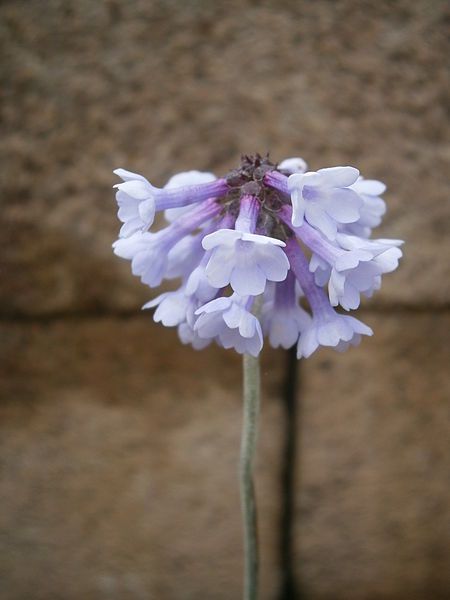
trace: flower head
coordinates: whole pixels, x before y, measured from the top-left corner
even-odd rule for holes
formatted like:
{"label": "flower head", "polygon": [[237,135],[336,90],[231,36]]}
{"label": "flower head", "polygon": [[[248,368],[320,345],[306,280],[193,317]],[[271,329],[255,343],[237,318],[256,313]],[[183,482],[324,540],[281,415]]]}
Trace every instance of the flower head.
{"label": "flower head", "polygon": [[[306,162],[300,158],[287,159],[276,165],[265,156],[243,156],[240,166],[221,179],[207,172],[191,171],[174,175],[163,188],[157,188],[140,175],[119,168],[115,173],[123,180],[117,186],[118,217],[123,222],[118,239],[113,245],[115,254],[131,261],[132,272],[152,288],[166,279],[179,278],[179,290],[164,293],[142,307],[154,310],[154,320],[168,327],[177,327],[180,340],[200,350],[213,341],[226,348],[257,356],[263,347],[263,334],[273,347],[288,348],[296,344],[298,357],[309,357],[320,345],[342,350],[359,342],[362,335],[372,335],[370,328],[353,317],[336,312],[335,306],[351,311],[359,306],[361,296],[370,296],[380,287],[382,275],[396,269],[401,253],[399,240],[369,239],[373,228],[379,225],[386,208],[381,196],[386,187],[381,182],[363,179],[354,167],[331,167],[307,172]],[[163,211],[168,225],[155,232],[150,231],[157,211]]]}

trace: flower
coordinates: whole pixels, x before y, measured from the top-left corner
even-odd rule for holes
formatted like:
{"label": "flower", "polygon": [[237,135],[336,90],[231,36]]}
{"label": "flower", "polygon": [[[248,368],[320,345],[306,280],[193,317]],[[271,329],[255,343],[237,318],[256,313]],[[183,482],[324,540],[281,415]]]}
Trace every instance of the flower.
{"label": "flower", "polygon": [[362,335],[373,335],[372,330],[366,325],[353,317],[339,314],[331,306],[322,288],[316,285],[314,278],[309,269],[308,262],[295,239],[291,238],[286,246],[286,250],[290,260],[291,268],[301,285],[312,311],[312,318],[299,336],[297,348],[297,358],[308,357],[321,345],[333,347],[337,350],[344,350],[350,345],[358,344]]}
{"label": "flower", "polygon": [[[362,296],[370,297],[381,285],[382,276],[396,269],[401,255],[400,240],[370,239],[373,229],[380,223],[386,207],[380,196],[386,189],[381,182],[362,178],[354,167],[344,166],[308,171],[304,160],[296,157],[273,164],[267,156],[243,156],[240,166],[221,179],[208,172],[190,171],[174,175],[163,188],[157,188],[141,175],[120,169],[115,172],[123,181],[115,186],[122,227],[113,248],[116,255],[130,261],[133,274],[139,276],[144,284],[154,287],[168,279],[180,279],[178,290],[164,292],[144,305],[143,309],[154,309],[153,319],[168,327],[176,327],[182,342],[200,350],[214,341],[223,347],[257,356],[262,349],[264,334],[273,347],[289,348],[297,344],[297,357],[309,357],[320,345],[340,350],[359,343],[362,335],[373,335],[368,326],[351,316],[337,312],[338,305],[348,311],[358,308]],[[150,231],[157,211],[163,211],[168,224],[157,231]]]}
{"label": "flower", "polygon": [[289,173],[287,174],[301,173],[305,173],[307,169],[307,164],[302,157],[293,157],[284,160],[279,163],[277,167],[278,171]]}
{"label": "flower", "polygon": [[294,173],[289,176],[287,182],[287,189],[290,193],[292,204],[292,224],[296,227],[301,226],[305,220],[331,240],[335,238],[339,225],[356,222],[360,217],[360,212],[363,202],[359,195],[353,190],[349,186],[355,183],[359,175],[359,171],[352,166],[322,168],[316,172]]}
{"label": "flower", "polygon": [[[190,170],[192,171],[178,173],[172,176],[168,181],[164,187],[165,190],[188,186],[209,183],[216,180],[215,174],[208,172],[203,172],[195,170]],[[190,210],[191,205],[175,208],[169,208],[164,211],[164,218],[171,223],[184,213]]]}
{"label": "flower", "polygon": [[310,325],[311,317],[299,304],[299,295],[295,290],[296,282],[295,276],[290,270],[285,280],[276,286],[273,298],[269,299],[263,306],[261,318],[264,333],[268,336],[270,344],[275,348],[280,347],[287,349],[296,344],[300,336]]}
{"label": "flower", "polygon": [[119,207],[118,214],[119,219],[123,222],[120,232],[120,237],[127,237],[138,231],[146,231],[153,223],[156,210],[153,187],[143,176],[121,169],[117,169],[113,172],[123,179],[123,183],[114,186],[118,190],[116,194],[116,200]]}
{"label": "flower", "polygon": [[[212,179],[209,173],[192,172],[179,174],[170,180],[163,190],[154,186],[142,176],[120,168],[115,170],[115,174],[122,178],[123,182],[115,185],[117,189],[116,198],[119,208],[118,217],[124,224],[120,231],[120,237],[128,237],[138,231],[147,231],[154,221],[156,211],[185,207],[226,191],[226,184],[224,180]],[[183,187],[177,187],[182,183]]]}
{"label": "flower", "polygon": [[[345,234],[337,234],[335,243],[331,243],[305,222],[301,227],[294,229],[297,235],[313,252],[310,263],[309,270],[316,274],[315,281],[317,285],[322,286],[328,281],[329,298],[332,306],[341,305],[345,310],[356,309],[360,303],[360,293],[370,297],[375,290],[380,287],[381,275],[395,270],[402,253],[398,247],[402,244],[402,240],[369,240]],[[290,208],[285,208],[281,216],[286,221],[290,221]]]}
{"label": "flower", "polygon": [[357,222],[350,223],[345,225],[342,230],[351,234],[367,238],[371,235],[372,229],[380,225],[382,218],[386,211],[386,204],[380,196],[385,192],[386,187],[382,182],[375,180],[368,180],[360,176],[355,183],[349,187],[359,195],[363,202],[360,211],[360,217]]}
{"label": "flower", "polygon": [[188,234],[210,218],[218,213],[220,209],[216,202],[206,201],[196,208],[189,211],[165,229],[156,233],[143,232],[137,232],[128,238],[119,238],[113,245],[115,255],[132,260],[132,271],[134,275],[140,275],[142,283],[152,286],[158,286],[164,277],[169,261],[169,252]]}
{"label": "flower", "polygon": [[355,346],[359,344],[361,340],[361,335],[372,335],[373,333],[369,327],[354,317],[339,314],[334,312],[320,317],[313,317],[311,323],[303,332],[299,339],[297,350],[297,358],[307,358],[320,346],[325,346],[332,347],[336,350],[341,352],[347,349],[351,345]]}
{"label": "flower", "polygon": [[289,267],[289,262],[285,254],[281,249],[285,245],[284,241],[265,235],[254,234],[260,205],[254,196],[244,196],[241,201],[239,216],[235,224],[235,229],[221,229],[206,236],[203,240],[203,249],[212,251],[206,269],[206,275],[211,285],[220,288],[230,284],[234,291],[242,296],[249,295],[258,295],[264,292],[266,281],[283,281],[286,277]]}
{"label": "flower", "polygon": [[260,322],[249,310],[253,302],[253,297],[242,297],[234,293],[231,297],[221,297],[211,301],[195,311],[199,316],[194,329],[201,338],[218,338],[224,348],[233,348],[240,353],[247,353],[257,357],[263,346],[263,337]]}

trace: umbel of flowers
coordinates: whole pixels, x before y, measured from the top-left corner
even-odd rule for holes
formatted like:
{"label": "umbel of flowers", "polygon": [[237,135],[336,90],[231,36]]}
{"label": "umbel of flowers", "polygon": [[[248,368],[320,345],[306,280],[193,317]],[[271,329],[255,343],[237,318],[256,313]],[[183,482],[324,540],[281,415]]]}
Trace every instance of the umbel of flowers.
{"label": "umbel of flowers", "polygon": [[[118,217],[122,223],[119,239],[113,244],[115,254],[131,261],[132,272],[150,287],[159,286],[163,280],[177,279],[181,282],[178,290],[163,293],[142,308],[156,308],[153,319],[169,327],[177,327],[181,341],[200,350],[214,341],[221,346],[256,356],[260,353],[265,336],[273,347],[289,348],[296,344],[298,357],[308,357],[321,345],[341,351],[359,343],[362,335],[372,335],[372,329],[346,312],[359,308],[361,296],[369,297],[380,288],[382,275],[396,269],[401,256],[400,239],[371,239],[373,228],[379,225],[387,207],[381,197],[386,187],[380,181],[364,179],[355,167],[341,166],[308,171],[303,159],[291,158],[276,164],[258,154],[243,157],[238,168],[219,178],[208,172],[190,171],[174,175],[163,188],[157,188],[142,176],[122,169],[114,171],[123,181],[117,184]],[[158,211],[163,211],[168,226],[155,232],[150,231]],[[256,297],[260,297],[258,312],[253,310]]]}

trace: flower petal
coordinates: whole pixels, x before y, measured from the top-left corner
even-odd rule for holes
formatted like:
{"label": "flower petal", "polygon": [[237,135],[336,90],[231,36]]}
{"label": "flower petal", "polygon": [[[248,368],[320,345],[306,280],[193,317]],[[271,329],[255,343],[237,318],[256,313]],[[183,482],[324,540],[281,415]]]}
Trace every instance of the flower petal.
{"label": "flower petal", "polygon": [[324,205],[326,212],[337,221],[340,223],[351,223],[357,221],[360,216],[360,210],[363,202],[356,192],[350,189],[344,188],[338,188],[332,192]]}
{"label": "flower petal", "polygon": [[331,167],[319,169],[318,173],[322,175],[324,184],[335,187],[346,187],[355,183],[359,176],[359,170],[350,166],[337,166],[335,167]]}
{"label": "flower petal", "polygon": [[153,191],[149,183],[145,180],[128,180],[123,183],[117,184],[114,187],[130,196],[139,200],[143,200],[149,198]]}
{"label": "flower petal", "polygon": [[266,278],[260,267],[256,264],[239,264],[234,266],[230,278],[230,284],[235,292],[242,296],[255,295],[255,296],[263,293],[266,285]]}
{"label": "flower petal", "polygon": [[281,170],[286,171],[292,174],[297,173],[302,173],[306,172],[307,168],[307,163],[302,158],[298,157],[293,157],[285,159],[279,163],[277,168]]}
{"label": "flower petal", "polygon": [[205,250],[210,250],[222,245],[230,246],[234,244],[236,240],[241,239],[243,234],[238,231],[230,229],[221,229],[207,235],[203,238],[202,245]]}
{"label": "flower petal", "polygon": [[311,225],[323,233],[328,239],[332,240],[336,237],[337,229],[336,223],[323,209],[323,208],[316,203],[307,203],[305,211],[305,218],[308,222]]}

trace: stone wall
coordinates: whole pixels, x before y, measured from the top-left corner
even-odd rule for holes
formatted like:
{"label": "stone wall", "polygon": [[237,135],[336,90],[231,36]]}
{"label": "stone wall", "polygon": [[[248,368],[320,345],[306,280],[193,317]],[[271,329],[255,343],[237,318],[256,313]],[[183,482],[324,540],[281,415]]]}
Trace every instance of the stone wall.
{"label": "stone wall", "polygon": [[[216,348],[197,353],[179,344],[174,331],[162,329],[138,310],[149,294],[129,273],[128,266],[112,256],[110,245],[117,232],[111,170],[118,165],[147,174],[158,185],[174,172],[194,168],[220,173],[234,165],[242,152],[270,151],[274,159],[301,154],[312,167],[355,163],[365,175],[387,181],[389,211],[379,235],[406,239],[405,258],[398,272],[386,277],[383,289],[360,313],[376,335],[343,356],[324,350],[302,364],[299,397],[295,570],[304,597],[314,600],[435,600],[450,594],[448,405],[450,213],[444,168],[449,151],[445,117],[447,78],[446,3],[442,1],[260,1],[153,0],[117,1],[4,1],[0,8],[2,132],[0,143],[2,178],[0,313],[1,392],[0,413],[0,578],[4,600],[96,599],[227,600],[241,597],[241,535],[236,473],[241,414],[239,357]],[[262,600],[276,598],[280,577],[278,546],[280,457],[283,440],[283,417],[280,400],[284,356],[268,349],[263,358],[264,401],[257,472],[262,553]]]}

